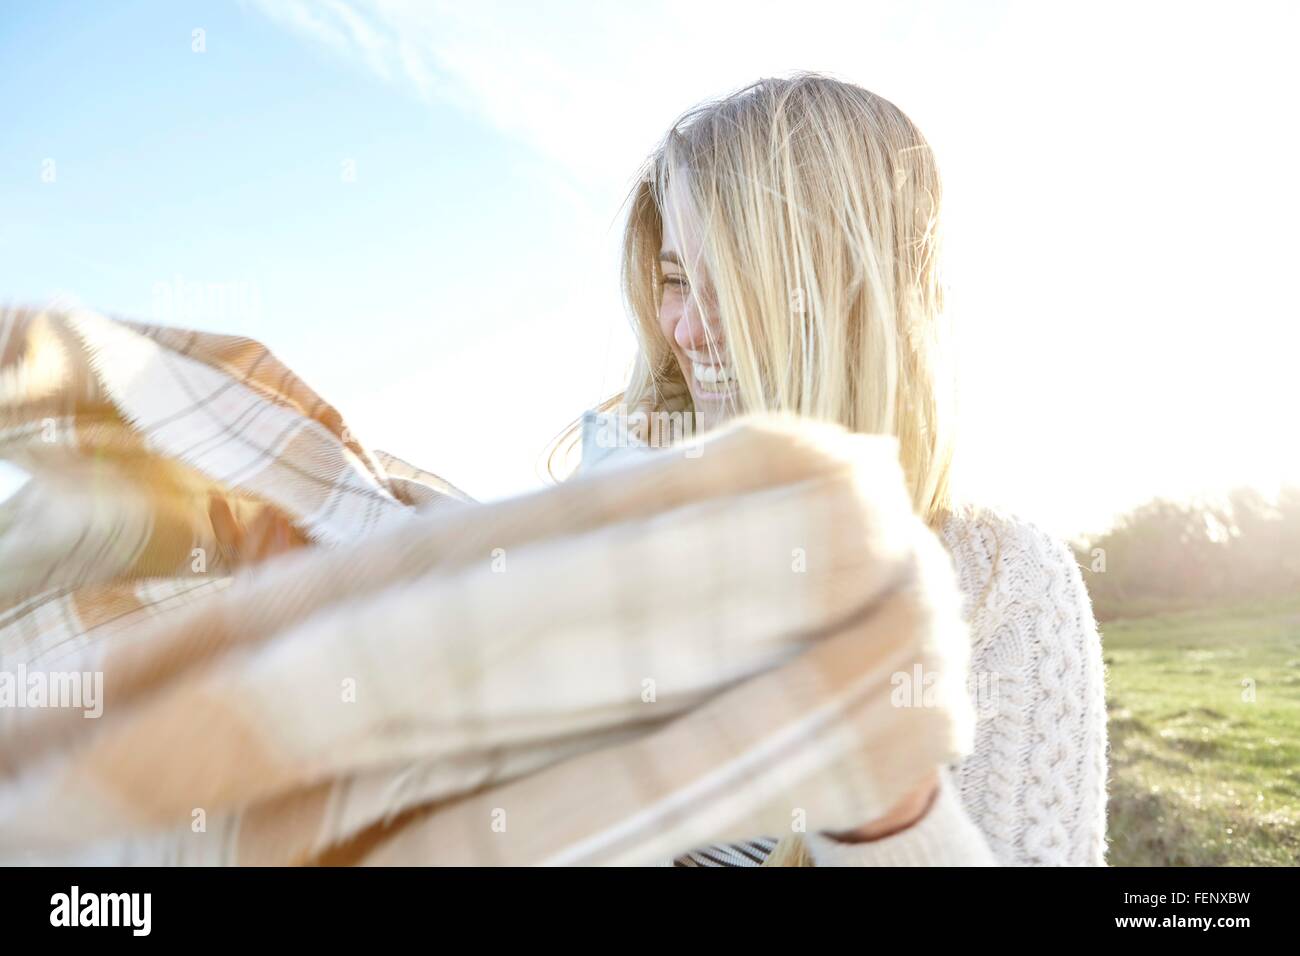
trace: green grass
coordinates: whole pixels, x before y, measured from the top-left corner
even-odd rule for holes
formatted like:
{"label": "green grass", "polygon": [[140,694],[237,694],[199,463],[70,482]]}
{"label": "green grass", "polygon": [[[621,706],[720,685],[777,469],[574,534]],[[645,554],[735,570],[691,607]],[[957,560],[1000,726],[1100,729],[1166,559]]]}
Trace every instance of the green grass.
{"label": "green grass", "polygon": [[[1109,857],[1110,865],[1295,865],[1300,862],[1300,597],[1266,603],[1114,620],[1102,624],[1104,653],[1107,661],[1110,746]],[[1242,681],[1253,681],[1254,701]]]}

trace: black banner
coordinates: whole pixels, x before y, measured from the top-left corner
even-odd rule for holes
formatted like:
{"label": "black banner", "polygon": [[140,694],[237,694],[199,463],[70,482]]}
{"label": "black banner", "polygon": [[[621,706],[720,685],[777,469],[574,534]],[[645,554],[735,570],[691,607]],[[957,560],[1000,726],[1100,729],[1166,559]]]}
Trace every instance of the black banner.
{"label": "black banner", "polygon": [[50,940],[76,933],[78,943],[144,941],[251,942],[282,938],[331,946],[395,932],[429,933],[436,946],[476,935],[487,946],[512,936],[533,945],[588,939],[620,946],[643,935],[660,945],[673,935],[691,947],[686,931],[704,921],[721,929],[728,949],[765,939],[769,926],[797,928],[811,942],[822,934],[852,932],[874,948],[914,949],[943,939],[964,939],[991,946],[1017,937],[1059,944],[1103,937],[1181,946],[1194,937],[1228,945],[1260,933],[1293,935],[1297,925],[1296,869],[1042,870],[758,870],[657,868],[549,871],[432,868],[397,870],[305,869],[213,870],[12,869],[0,871],[0,912],[8,940]]}

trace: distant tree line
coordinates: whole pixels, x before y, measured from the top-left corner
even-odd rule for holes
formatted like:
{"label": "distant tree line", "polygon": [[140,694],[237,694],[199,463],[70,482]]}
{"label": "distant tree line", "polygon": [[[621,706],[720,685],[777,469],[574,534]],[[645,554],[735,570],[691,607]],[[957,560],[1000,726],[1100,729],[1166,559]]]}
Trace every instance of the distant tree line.
{"label": "distant tree line", "polygon": [[1202,605],[1300,594],[1300,487],[1289,487],[1274,501],[1251,489],[1239,489],[1217,502],[1181,503],[1157,498],[1121,517],[1108,532],[1072,543],[1099,618],[1106,619]]}

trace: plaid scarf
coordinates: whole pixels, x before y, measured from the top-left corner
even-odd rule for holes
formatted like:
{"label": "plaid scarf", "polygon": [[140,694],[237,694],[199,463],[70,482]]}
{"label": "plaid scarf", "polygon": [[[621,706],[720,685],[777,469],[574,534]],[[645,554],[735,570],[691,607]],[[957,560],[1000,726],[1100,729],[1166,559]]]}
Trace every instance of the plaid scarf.
{"label": "plaid scarf", "polygon": [[[744,420],[703,440],[689,456],[669,451],[505,502],[479,505],[436,476],[360,444],[335,411],[256,341],[115,320],[96,314],[8,310],[0,315],[0,453],[32,476],[0,509],[0,861],[120,864],[645,864],[700,846],[771,833],[853,827],[882,814],[933,767],[970,749],[974,720],[964,692],[966,636],[948,555],[910,511],[893,441],[782,418]],[[304,546],[251,566],[224,550],[211,516],[215,499],[243,526],[271,514],[289,524]]]}

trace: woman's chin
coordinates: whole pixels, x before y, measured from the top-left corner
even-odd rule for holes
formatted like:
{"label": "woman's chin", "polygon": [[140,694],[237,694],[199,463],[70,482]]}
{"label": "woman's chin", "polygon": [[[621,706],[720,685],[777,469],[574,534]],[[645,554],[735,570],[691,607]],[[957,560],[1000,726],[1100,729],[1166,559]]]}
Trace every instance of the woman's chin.
{"label": "woman's chin", "polygon": [[737,394],[733,391],[722,393],[712,393],[697,389],[692,389],[692,395],[695,412],[695,427],[697,432],[704,432],[719,426],[737,415]]}

